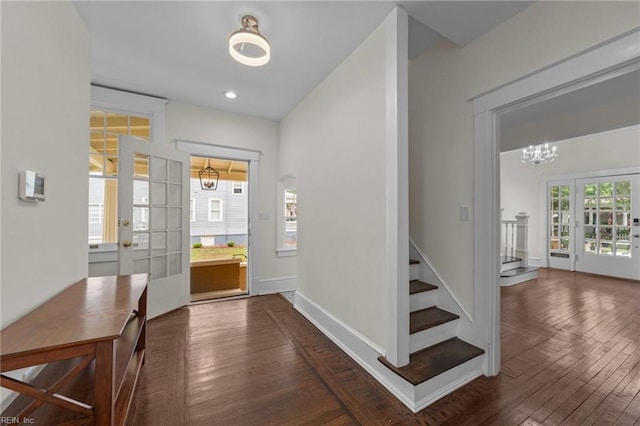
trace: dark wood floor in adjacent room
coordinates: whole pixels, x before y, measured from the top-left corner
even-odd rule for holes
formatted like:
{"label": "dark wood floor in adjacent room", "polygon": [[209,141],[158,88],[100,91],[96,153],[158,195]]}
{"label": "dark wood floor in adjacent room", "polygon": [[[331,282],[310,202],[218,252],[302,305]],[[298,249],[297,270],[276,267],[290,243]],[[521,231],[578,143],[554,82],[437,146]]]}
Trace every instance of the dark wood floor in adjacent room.
{"label": "dark wood floor in adjacent room", "polygon": [[508,425],[607,424],[640,426],[640,283],[562,271],[541,269],[537,280],[502,289],[502,373],[494,378],[481,377],[417,414],[412,413],[307,321],[280,294],[186,307],[148,322],[147,357],[129,417],[130,425],[180,425],[351,424]]}

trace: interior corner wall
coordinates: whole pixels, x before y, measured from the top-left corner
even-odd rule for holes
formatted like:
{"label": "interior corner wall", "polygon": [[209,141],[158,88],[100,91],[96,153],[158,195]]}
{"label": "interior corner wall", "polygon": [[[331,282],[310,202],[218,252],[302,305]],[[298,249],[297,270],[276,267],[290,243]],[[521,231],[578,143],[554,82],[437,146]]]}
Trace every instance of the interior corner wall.
{"label": "interior corner wall", "polygon": [[461,49],[449,42],[440,43],[409,64],[409,146],[410,236],[419,248],[429,259],[433,267],[468,312],[473,312],[473,223],[458,220],[460,207],[470,207],[469,217],[473,219],[473,112],[470,98],[498,87],[576,54],[640,26],[640,3],[634,2],[538,2]]}
{"label": "interior corner wall", "polygon": [[289,279],[296,276],[296,268],[295,257],[276,257],[276,220],[278,220],[278,211],[276,207],[277,193],[277,170],[279,146],[279,123],[272,121],[213,109],[179,102],[172,101],[167,104],[166,121],[166,135],[168,142],[177,139],[260,151],[259,202],[260,221],[258,225],[259,239],[259,280]]}
{"label": "interior corner wall", "polygon": [[317,87],[298,104],[281,123],[281,150],[279,175],[292,174],[296,177],[298,201],[298,291],[330,314],[380,347],[385,347],[385,275],[386,168],[385,155],[386,86],[385,79],[385,26],[380,26]]}
{"label": "interior corner wall", "polygon": [[[88,185],[87,172],[88,146],[88,112],[90,108],[90,37],[72,2],[1,2],[2,105],[1,226],[2,230],[1,273],[1,324],[5,327],[76,281],[87,276],[87,226]],[[46,202],[22,202],[18,197],[18,174],[24,170],[32,170],[45,175]]]}
{"label": "interior corner wall", "polygon": [[575,174],[610,169],[640,166],[640,125],[561,141],[553,142],[558,150],[558,159],[552,163],[535,166],[523,164],[520,159],[521,150],[505,152],[500,154],[501,170],[501,208],[503,208],[503,219],[514,219],[517,213],[523,211],[529,215],[529,258],[535,262],[545,255],[544,241],[540,241],[541,211],[541,187],[547,179]]}

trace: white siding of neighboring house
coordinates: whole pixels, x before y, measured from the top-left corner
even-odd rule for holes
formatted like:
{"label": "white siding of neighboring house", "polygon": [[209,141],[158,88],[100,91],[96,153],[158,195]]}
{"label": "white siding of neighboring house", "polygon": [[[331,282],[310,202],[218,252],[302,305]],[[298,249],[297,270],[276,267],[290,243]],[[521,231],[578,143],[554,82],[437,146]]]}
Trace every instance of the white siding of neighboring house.
{"label": "white siding of neighboring house", "polygon": [[[191,221],[191,242],[201,241],[206,245],[210,244],[210,239],[200,237],[215,237],[215,244],[223,244],[230,241],[240,244],[246,244],[248,221],[248,187],[247,182],[243,182],[243,194],[233,194],[233,182],[220,180],[217,190],[202,190],[198,179],[191,179],[191,192],[190,199],[195,199],[195,221]],[[209,199],[217,199],[222,201],[222,221],[209,221]]]}

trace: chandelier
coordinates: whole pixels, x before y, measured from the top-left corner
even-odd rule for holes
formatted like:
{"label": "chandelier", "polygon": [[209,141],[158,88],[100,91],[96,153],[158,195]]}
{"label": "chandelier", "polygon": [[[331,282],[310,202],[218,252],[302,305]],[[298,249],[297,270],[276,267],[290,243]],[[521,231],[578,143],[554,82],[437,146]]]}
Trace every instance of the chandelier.
{"label": "chandelier", "polygon": [[544,143],[546,144],[532,145],[524,149],[523,148],[521,159],[522,163],[530,163],[536,165],[543,163],[548,163],[552,162],[557,159],[558,155],[556,151],[556,147],[550,147],[548,143]]}
{"label": "chandelier", "polygon": [[200,183],[203,190],[216,190],[218,185],[219,176],[219,172],[210,166],[210,158],[207,162],[207,167],[203,169],[198,172],[199,176]]}

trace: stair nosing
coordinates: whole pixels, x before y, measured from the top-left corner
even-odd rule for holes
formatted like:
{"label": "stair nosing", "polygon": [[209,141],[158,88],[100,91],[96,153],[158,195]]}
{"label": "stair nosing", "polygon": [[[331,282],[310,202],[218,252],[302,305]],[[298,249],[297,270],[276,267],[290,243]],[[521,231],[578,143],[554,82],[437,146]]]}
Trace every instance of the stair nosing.
{"label": "stair nosing", "polygon": [[[538,271],[540,269],[537,267],[520,267],[516,268],[507,270],[501,272],[501,278],[509,278],[514,277],[520,275],[524,275],[529,273]],[[503,274],[510,271],[516,271],[516,273],[512,275],[509,274],[505,275]]]}

